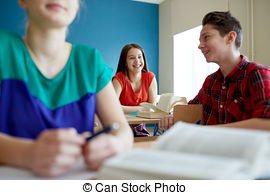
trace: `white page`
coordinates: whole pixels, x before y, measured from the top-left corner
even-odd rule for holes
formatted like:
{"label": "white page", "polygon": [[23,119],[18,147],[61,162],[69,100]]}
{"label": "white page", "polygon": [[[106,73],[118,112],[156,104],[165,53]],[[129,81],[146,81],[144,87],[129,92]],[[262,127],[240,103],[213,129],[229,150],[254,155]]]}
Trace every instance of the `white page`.
{"label": "white page", "polygon": [[177,122],[171,129],[169,129],[165,135],[161,136],[153,146],[155,149],[175,151],[190,153],[207,154],[212,155],[221,156],[244,159],[248,160],[251,163],[258,159],[266,153],[269,149],[269,141],[270,133],[257,130],[253,131],[233,128],[224,128],[207,126],[203,126],[191,124],[181,122]]}
{"label": "white page", "polygon": [[269,132],[256,130],[248,130],[202,126],[179,122],[164,135],[160,136],[154,145],[153,150],[142,150],[132,151],[126,154],[109,159],[102,168],[98,178],[105,179],[253,179],[264,174],[270,174],[269,148]]}
{"label": "white page", "polygon": [[171,93],[168,93],[160,95],[160,98],[158,103],[157,106],[159,109],[165,112],[169,112],[169,108],[172,102],[171,103],[172,96],[173,98],[173,94]]}
{"label": "white page", "polygon": [[229,158],[195,154],[177,153],[169,151],[147,150],[137,149],[123,155],[114,157],[106,161],[105,164],[100,171],[98,177],[100,179],[251,179],[252,177],[249,172],[250,168],[245,161]]}
{"label": "white page", "polygon": [[[151,110],[151,111],[156,112],[164,112],[164,111],[160,109],[156,106],[150,103],[146,102],[142,102],[141,104],[140,102],[140,105],[146,107],[146,108],[150,108]],[[140,111],[140,112],[144,112],[144,111]],[[146,111],[145,112],[150,112],[148,111]]]}
{"label": "white page", "polygon": [[156,106],[147,102],[144,102],[140,103],[140,105],[150,109],[155,112],[162,112],[169,113],[173,106],[177,104],[184,105],[186,105],[186,99],[178,96],[174,96],[173,93],[167,93],[165,94],[161,94],[159,98],[159,100]]}

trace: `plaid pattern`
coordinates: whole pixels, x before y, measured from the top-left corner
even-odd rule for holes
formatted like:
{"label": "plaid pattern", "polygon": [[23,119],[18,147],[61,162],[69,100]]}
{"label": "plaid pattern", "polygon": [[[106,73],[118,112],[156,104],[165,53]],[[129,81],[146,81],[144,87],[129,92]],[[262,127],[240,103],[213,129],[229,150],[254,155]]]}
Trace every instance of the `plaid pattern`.
{"label": "plaid pattern", "polygon": [[207,77],[201,89],[198,94],[193,100],[189,101],[189,104],[203,104],[203,116],[206,125],[222,124],[234,122],[252,118],[270,118],[270,69],[265,66],[255,63],[246,61],[246,59],[241,55],[242,60],[225,79],[224,79],[220,69]]}
{"label": "plaid pattern", "polygon": [[150,136],[150,134],[147,130],[145,126],[145,124],[136,124],[134,125],[130,125],[130,127],[131,127],[133,131],[134,137],[137,137]]}

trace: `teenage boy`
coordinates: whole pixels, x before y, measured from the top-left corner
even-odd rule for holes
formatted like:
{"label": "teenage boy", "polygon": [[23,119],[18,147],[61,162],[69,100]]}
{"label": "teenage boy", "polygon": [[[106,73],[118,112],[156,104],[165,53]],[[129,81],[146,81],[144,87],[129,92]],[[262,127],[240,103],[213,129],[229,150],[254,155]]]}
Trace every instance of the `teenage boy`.
{"label": "teenage boy", "polygon": [[[200,43],[198,47],[201,51],[208,62],[213,62],[219,65],[220,69],[207,77],[201,89],[195,98],[188,103],[191,104],[203,104],[203,117],[206,125],[214,125],[223,124],[221,126],[242,128],[265,129],[270,129],[270,70],[268,67],[252,62],[247,61],[243,55],[240,55],[240,50],[242,38],[242,33],[241,26],[238,20],[232,16],[229,12],[215,12],[208,13],[203,19],[202,22],[203,27],[200,34]],[[169,115],[160,120],[159,128],[166,129],[173,125],[173,117]]]}

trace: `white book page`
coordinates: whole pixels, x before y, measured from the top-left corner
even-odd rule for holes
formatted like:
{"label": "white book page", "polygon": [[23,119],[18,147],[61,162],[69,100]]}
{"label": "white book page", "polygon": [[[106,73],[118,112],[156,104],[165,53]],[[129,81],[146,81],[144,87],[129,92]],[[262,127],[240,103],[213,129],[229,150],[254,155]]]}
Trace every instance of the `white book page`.
{"label": "white book page", "polygon": [[[152,111],[157,112],[162,112],[164,111],[160,109],[156,106],[150,103],[146,102],[142,102],[141,104],[140,102],[140,105],[146,107],[146,108],[150,108]],[[144,112],[148,112],[150,111],[146,111]],[[139,111],[142,112],[144,111]]]}
{"label": "white book page", "polygon": [[140,103],[140,105],[151,109],[155,112],[164,112],[169,113],[173,106],[177,104],[185,105],[186,103],[186,99],[178,96],[174,96],[173,93],[168,93],[164,94],[161,94],[158,102],[156,106],[147,102],[144,102]]}
{"label": "white book page", "polygon": [[265,156],[264,154],[268,151],[269,145],[269,139],[270,133],[264,132],[255,129],[255,131],[231,128],[225,128],[205,126],[196,125],[180,122],[175,124],[172,128],[168,130],[166,134],[160,137],[156,142],[153,147],[156,149],[174,151],[190,153],[201,154],[205,154],[226,157],[244,159],[253,164],[255,160],[257,160]]}
{"label": "white book page", "polygon": [[107,160],[98,175],[98,179],[251,179],[252,177],[249,172],[249,165],[245,161],[229,158],[210,156],[197,154],[177,153],[170,151],[148,150],[137,149],[127,153]]}
{"label": "white book page", "polygon": [[178,96],[175,96],[171,93],[165,93],[167,94],[162,94],[160,97],[160,99],[157,106],[158,108],[168,113],[169,113],[172,108],[177,104],[186,105],[186,99]]}
{"label": "white book page", "polygon": [[259,176],[263,176],[269,174],[270,162],[267,155],[269,150],[269,137],[270,133],[257,130],[252,131],[250,130],[201,126],[180,122],[170,129],[155,142],[152,150],[134,150],[125,154],[111,158],[105,164],[101,170],[98,178],[103,179],[253,179]]}
{"label": "white book page", "polygon": [[161,94],[160,97],[159,101],[157,105],[157,107],[161,110],[165,112],[169,112],[170,102],[171,104],[171,99],[173,96],[173,94],[171,93],[167,93],[165,94]]}

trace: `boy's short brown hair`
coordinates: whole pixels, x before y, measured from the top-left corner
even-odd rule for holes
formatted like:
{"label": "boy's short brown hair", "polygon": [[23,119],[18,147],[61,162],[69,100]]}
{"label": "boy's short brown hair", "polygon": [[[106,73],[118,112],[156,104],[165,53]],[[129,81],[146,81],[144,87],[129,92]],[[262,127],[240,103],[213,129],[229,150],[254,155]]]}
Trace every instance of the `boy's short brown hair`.
{"label": "boy's short brown hair", "polygon": [[242,29],[240,23],[236,18],[231,15],[229,11],[225,12],[213,11],[215,12],[211,12],[205,15],[202,21],[202,25],[210,24],[213,25],[216,30],[218,30],[221,36],[225,36],[227,34],[232,31],[235,31],[237,35],[235,43],[235,44],[238,50],[239,49],[241,48],[242,38]]}

